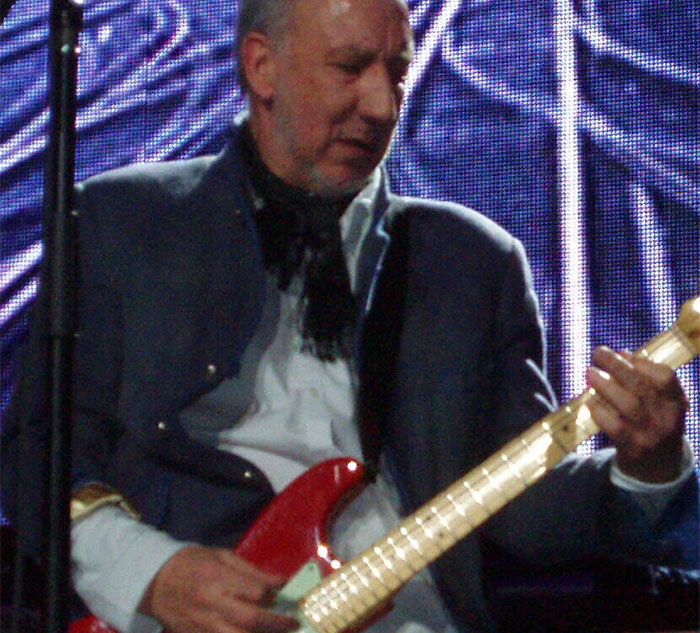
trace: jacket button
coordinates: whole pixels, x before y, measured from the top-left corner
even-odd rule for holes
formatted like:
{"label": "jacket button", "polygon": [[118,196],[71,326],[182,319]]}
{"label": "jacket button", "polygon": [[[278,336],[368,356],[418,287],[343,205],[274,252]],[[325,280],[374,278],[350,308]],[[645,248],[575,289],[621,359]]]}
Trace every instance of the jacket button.
{"label": "jacket button", "polygon": [[168,424],[164,421],[159,421],[157,425],[158,430],[164,432],[168,430]]}
{"label": "jacket button", "polygon": [[212,378],[213,377],[217,374],[218,369],[217,369],[216,365],[212,364],[209,364],[206,369],[206,373],[208,377]]}

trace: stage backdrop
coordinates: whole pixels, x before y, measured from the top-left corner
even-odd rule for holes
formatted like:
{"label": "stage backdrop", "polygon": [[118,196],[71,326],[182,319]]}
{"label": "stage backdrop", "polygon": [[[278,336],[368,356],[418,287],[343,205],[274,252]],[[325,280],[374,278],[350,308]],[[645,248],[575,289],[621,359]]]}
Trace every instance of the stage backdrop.
{"label": "stage backdrop", "polygon": [[[387,163],[396,192],[456,201],[478,209],[523,240],[529,256],[547,327],[549,375],[560,399],[568,399],[584,388],[584,370],[592,347],[603,342],[618,348],[633,348],[672,323],[683,300],[698,292],[700,272],[700,4],[695,0],[415,0],[409,4],[418,46],[399,130]],[[237,3],[233,0],[87,0],[79,77],[77,180],[126,163],[182,158],[220,150],[228,123],[243,106],[233,55]],[[2,225],[0,333],[2,341],[1,408],[7,406],[35,292],[37,265],[40,259],[42,162],[47,123],[46,48],[49,1],[18,0],[0,28],[0,209]],[[680,374],[692,404],[687,433],[699,453],[700,385],[697,363]],[[588,452],[604,440],[596,439],[580,449]]]}

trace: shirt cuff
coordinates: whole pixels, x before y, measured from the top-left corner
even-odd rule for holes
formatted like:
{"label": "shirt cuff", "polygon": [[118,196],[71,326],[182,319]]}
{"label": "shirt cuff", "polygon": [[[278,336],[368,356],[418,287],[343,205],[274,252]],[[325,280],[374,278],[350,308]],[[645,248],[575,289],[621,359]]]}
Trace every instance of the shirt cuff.
{"label": "shirt cuff", "polygon": [[617,487],[630,493],[644,511],[649,522],[653,524],[660,516],[668,503],[681,488],[693,473],[695,468],[696,460],[688,439],[684,437],[683,456],[680,475],[673,481],[661,483],[652,483],[641,481],[622,472],[614,459],[610,471],[610,480]]}
{"label": "shirt cuff", "polygon": [[177,541],[165,533],[136,520],[116,506],[104,506],[71,527],[71,539],[72,577],[75,590],[93,614],[112,627],[123,633],[158,633],[163,629],[156,620],[137,611],[139,605],[145,592],[156,573],[169,558],[189,543]]}

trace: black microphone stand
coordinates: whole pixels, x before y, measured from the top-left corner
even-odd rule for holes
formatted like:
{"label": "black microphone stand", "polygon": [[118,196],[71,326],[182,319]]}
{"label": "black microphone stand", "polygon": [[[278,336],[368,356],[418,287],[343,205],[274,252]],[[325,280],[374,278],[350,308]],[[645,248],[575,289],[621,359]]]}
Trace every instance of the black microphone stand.
{"label": "black microphone stand", "polygon": [[0,25],[2,24],[9,13],[16,0],[0,0]]}
{"label": "black microphone stand", "polygon": [[52,0],[50,15],[49,60],[50,135],[46,155],[44,181],[44,236],[46,271],[44,282],[48,284],[49,386],[51,438],[49,482],[49,514],[48,521],[46,631],[50,633],[65,633],[69,622],[70,540],[71,424],[72,350],[75,331],[75,308],[76,216],[73,206],[76,134],[77,70],[79,50],[78,42],[83,22],[83,12],[80,0]]}

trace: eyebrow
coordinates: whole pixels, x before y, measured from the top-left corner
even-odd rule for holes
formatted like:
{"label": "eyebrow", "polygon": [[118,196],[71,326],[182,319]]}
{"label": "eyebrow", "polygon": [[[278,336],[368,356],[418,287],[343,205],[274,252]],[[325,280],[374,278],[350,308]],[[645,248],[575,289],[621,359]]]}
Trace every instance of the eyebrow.
{"label": "eyebrow", "polygon": [[[353,57],[365,60],[369,60],[374,58],[378,55],[375,50],[353,46],[341,46],[343,47],[332,48],[328,53],[328,58],[343,57]],[[408,44],[400,53],[391,57],[390,60],[400,60],[409,63],[413,60],[414,47]]]}

